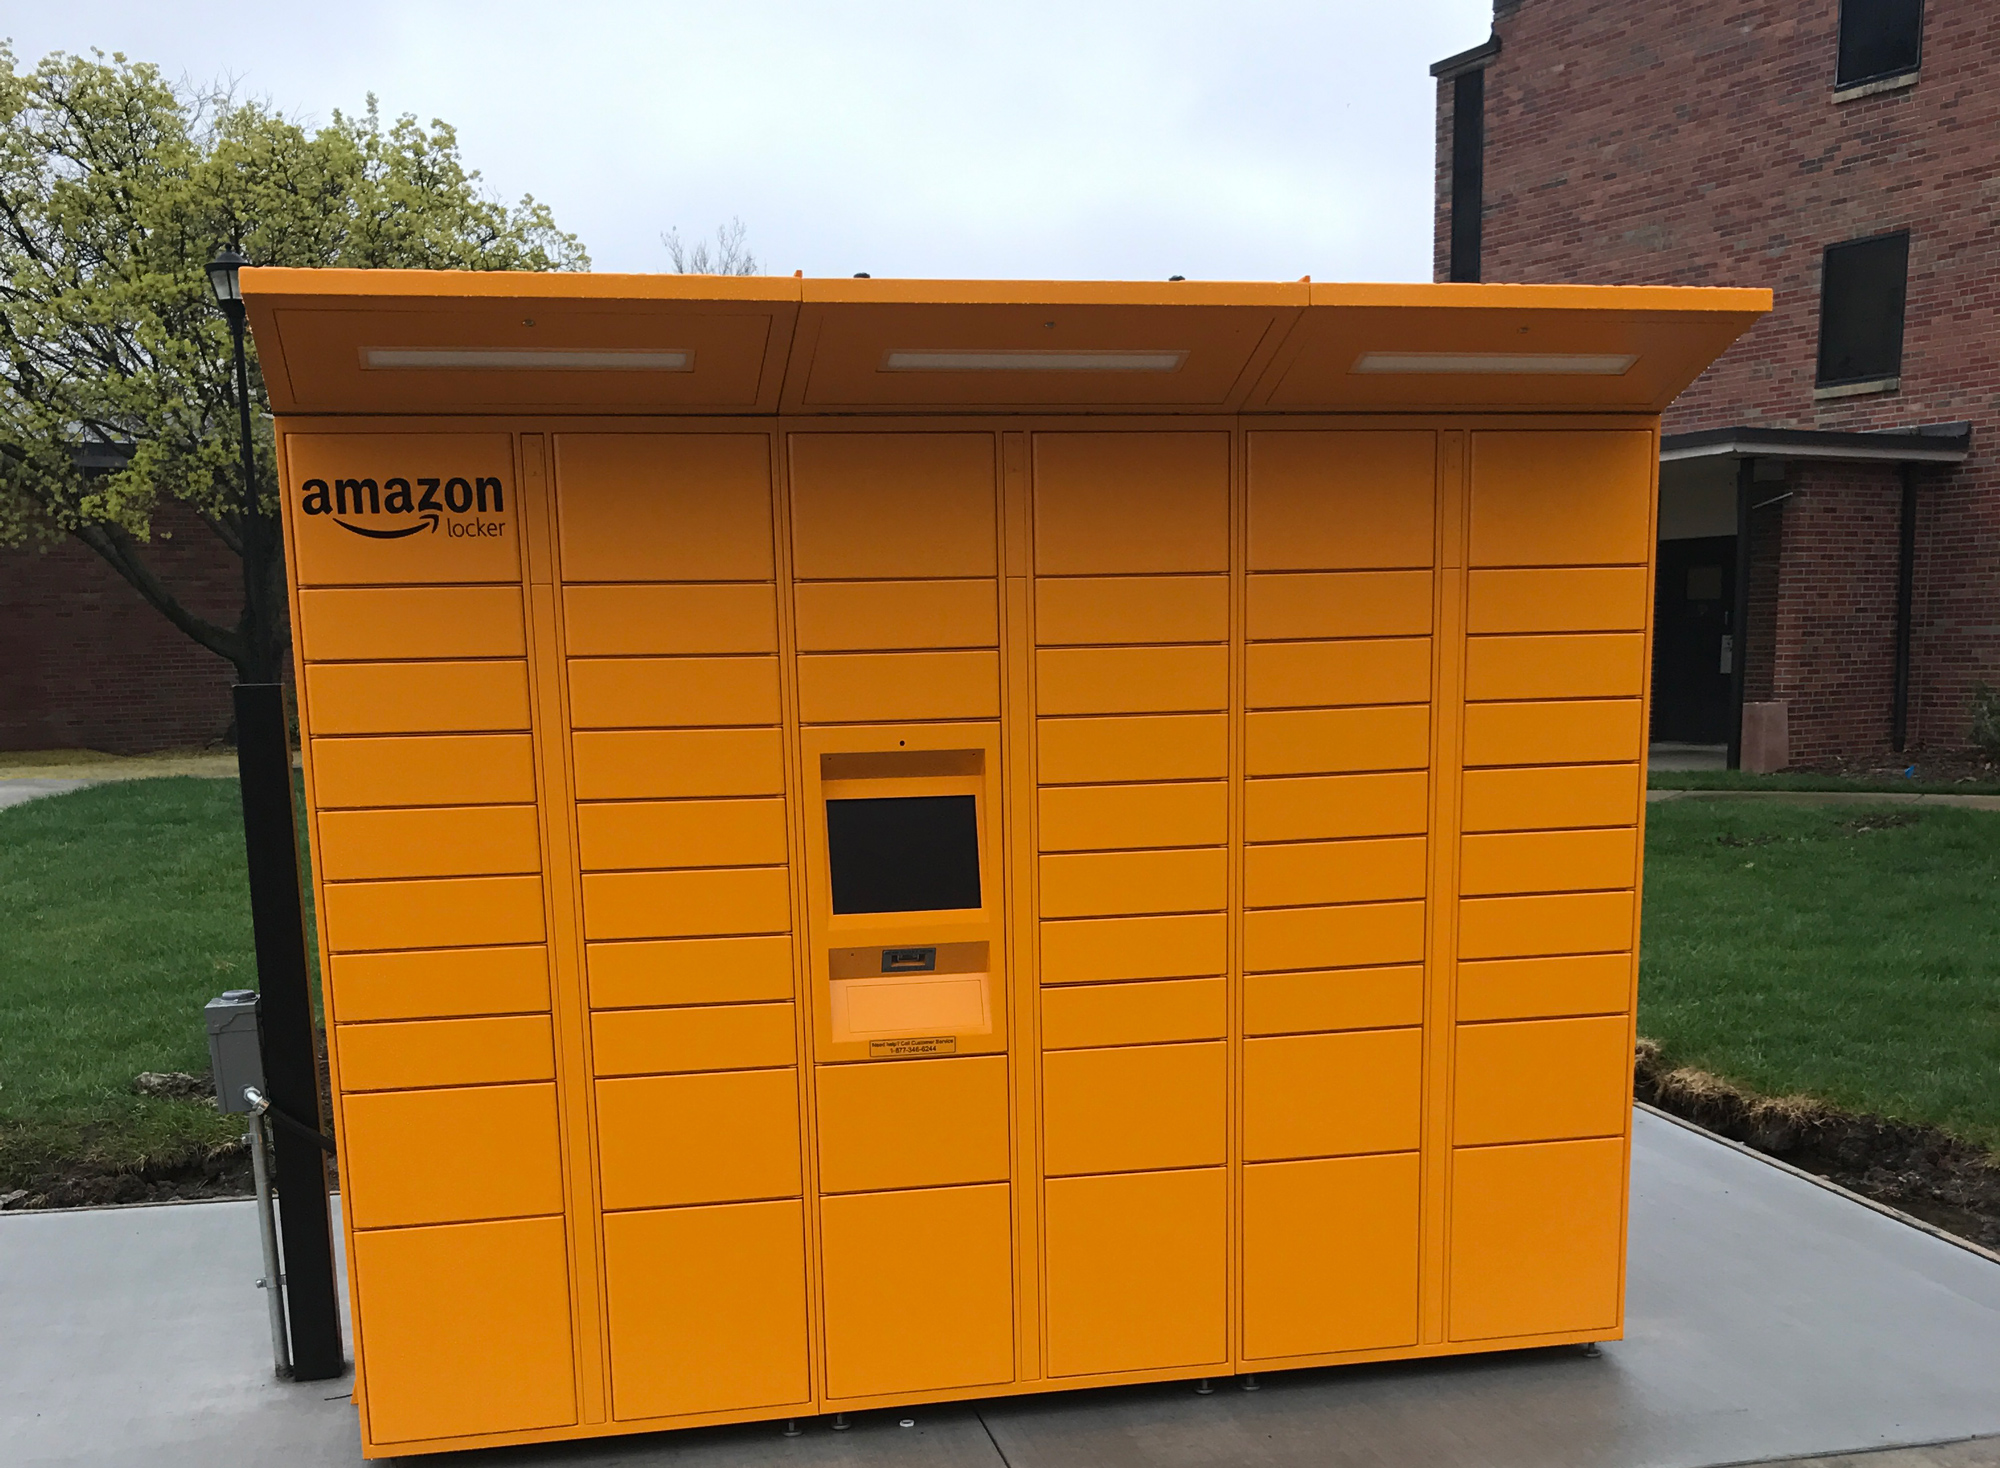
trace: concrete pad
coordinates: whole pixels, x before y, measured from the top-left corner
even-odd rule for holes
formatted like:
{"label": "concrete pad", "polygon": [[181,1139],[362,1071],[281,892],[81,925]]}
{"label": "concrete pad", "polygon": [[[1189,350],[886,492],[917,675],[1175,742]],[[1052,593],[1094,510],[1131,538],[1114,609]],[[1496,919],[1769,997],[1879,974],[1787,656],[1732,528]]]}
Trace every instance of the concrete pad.
{"label": "concrete pad", "polygon": [[473,1450],[442,1459],[408,1458],[399,1461],[443,1468],[540,1468],[550,1464],[571,1468],[654,1468],[654,1464],[694,1465],[698,1468],[1008,1468],[982,1419],[980,1403],[854,1415],[848,1430],[833,1431],[830,1418],[802,1420],[800,1437],[784,1438],[780,1425],[767,1423],[656,1434],[542,1448]]}
{"label": "concrete pad", "polygon": [[1835,1458],[1788,1458],[1783,1468],[2000,1468],[2000,1438],[1967,1438],[1961,1442],[1939,1442],[1923,1448],[1887,1448],[1881,1452],[1844,1452]]}
{"label": "concrete pad", "polygon": [[1262,1391],[1195,1399],[1182,1389],[1092,1394],[1087,1402],[1033,1401],[995,1405],[986,1416],[1010,1465],[1049,1465],[1266,1463],[1463,1465],[1467,1468],[1687,1468],[2000,1433],[2000,1266],[1663,1120],[1641,1114],[1636,1123],[1628,1339],[1604,1345],[1600,1361],[1556,1350],[1266,1376]]}
{"label": "concrete pad", "polygon": [[2000,1438],[1986,1437],[1951,1443],[1882,1451],[1873,1453],[1789,1460],[1784,1468],[2000,1468]]}
{"label": "concrete pad", "polygon": [[[1255,1394],[1219,1380],[1214,1396],[1195,1396],[1186,1384],[1074,1393],[857,1415],[853,1431],[834,1433],[822,1418],[793,1440],[768,1424],[455,1455],[449,1464],[681,1466],[1105,1468],[1227,1464],[1455,1468],[1683,1468],[1835,1454],[2000,1434],[2000,1266],[1658,1117],[1636,1117],[1628,1336],[1593,1361],[1563,1350],[1266,1375]],[[244,1202],[54,1214],[0,1214],[0,1297],[7,1305],[0,1355],[0,1434],[9,1463],[206,1468],[354,1465],[359,1435],[341,1382],[285,1386],[271,1382],[253,1210]],[[1912,1452],[1899,1468],[1984,1468],[1987,1445]]]}
{"label": "concrete pad", "polygon": [[289,1385],[275,1381],[264,1295],[255,1285],[262,1273],[255,1208],[248,1200],[229,1201],[0,1215],[0,1443],[0,1456],[17,1467],[144,1465],[160,1468],[354,1464],[361,1460],[349,1379]]}

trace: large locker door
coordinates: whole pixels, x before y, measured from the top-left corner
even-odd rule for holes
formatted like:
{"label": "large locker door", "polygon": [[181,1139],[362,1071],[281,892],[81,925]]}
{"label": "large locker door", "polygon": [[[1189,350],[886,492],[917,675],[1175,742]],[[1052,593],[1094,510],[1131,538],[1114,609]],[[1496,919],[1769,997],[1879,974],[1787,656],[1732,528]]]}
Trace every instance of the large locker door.
{"label": "large locker door", "polygon": [[1419,1171],[1415,1152],[1252,1164],[1244,1168],[1244,1356],[1252,1360],[1410,1345],[1416,1341]]}
{"label": "large locker door", "polygon": [[365,1399],[370,1441],[385,1444],[556,1426],[577,1420],[567,1260],[562,1219],[539,1217],[425,1227],[362,1230],[355,1235],[357,1310],[365,1366],[371,1366]]}
{"label": "large locker door", "polygon": [[965,1187],[860,1193],[824,1198],[821,1205],[827,1392],[834,1399],[1002,1384],[1014,1376],[1011,1191],[1004,1183]]}
{"label": "large locker door", "polygon": [[1048,1358],[1051,1376],[1217,1366],[1227,1359],[1225,1240],[1227,1220],[1226,1172],[1220,1167],[1049,1179],[1046,1185],[1045,1265],[1048,1295]]}
{"label": "large locker door", "polygon": [[1458,1149],[1454,1158],[1450,1261],[1449,1337],[1464,1342],[1533,1334],[1616,1329],[1622,1313],[1623,1195],[1626,1178],[1623,1139],[1606,1139]]}
{"label": "large locker door", "polygon": [[803,1214],[799,1200],[785,1200],[614,1213],[605,1220],[606,1266],[611,1339],[613,1415],[621,1420],[744,1408],[796,1406],[810,1400]]}

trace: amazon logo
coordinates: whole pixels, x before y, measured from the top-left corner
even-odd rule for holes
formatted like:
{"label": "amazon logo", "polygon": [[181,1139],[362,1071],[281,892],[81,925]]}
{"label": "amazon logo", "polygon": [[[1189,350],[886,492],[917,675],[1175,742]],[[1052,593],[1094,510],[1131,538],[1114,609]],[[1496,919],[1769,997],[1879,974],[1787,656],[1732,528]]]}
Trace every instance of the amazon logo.
{"label": "amazon logo", "polygon": [[440,530],[454,538],[479,538],[504,535],[505,522],[461,518],[505,511],[503,482],[497,477],[406,478],[392,477],[379,482],[371,478],[310,479],[304,483],[303,514],[332,516],[335,524],[355,535],[378,540],[396,540]]}

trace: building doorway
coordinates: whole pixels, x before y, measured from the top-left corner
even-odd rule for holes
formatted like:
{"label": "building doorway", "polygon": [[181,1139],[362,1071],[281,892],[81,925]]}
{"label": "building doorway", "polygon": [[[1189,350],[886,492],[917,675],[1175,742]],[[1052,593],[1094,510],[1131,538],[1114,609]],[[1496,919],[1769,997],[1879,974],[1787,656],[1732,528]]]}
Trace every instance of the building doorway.
{"label": "building doorway", "polygon": [[1665,540],[1658,546],[1652,680],[1651,737],[1653,743],[1727,744],[1732,732],[1731,667],[1741,648],[1734,646],[1731,623],[1737,555],[1734,535]]}

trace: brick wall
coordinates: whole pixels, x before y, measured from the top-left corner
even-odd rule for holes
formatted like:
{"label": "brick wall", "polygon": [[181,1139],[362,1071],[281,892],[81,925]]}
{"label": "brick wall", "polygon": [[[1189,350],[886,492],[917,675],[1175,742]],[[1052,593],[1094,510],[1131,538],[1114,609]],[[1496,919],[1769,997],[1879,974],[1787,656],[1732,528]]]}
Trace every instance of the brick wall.
{"label": "brick wall", "polygon": [[[1497,7],[1501,50],[1486,72],[1484,279],[1496,281],[1770,286],[1776,306],[1671,408],[1668,433],[1739,424],[1853,430],[1972,420],[1974,457],[1954,471],[1926,475],[1919,526],[1911,744],[1962,745],[1967,691],[1975,677],[2000,682],[2000,226],[2000,34],[1989,0],[1927,0],[1922,73],[1913,89],[1833,102],[1838,3],[1826,0],[1527,0]],[[1912,238],[1901,391],[1866,397],[1814,400],[1820,260],[1825,245],[1908,227]],[[1788,551],[1795,522],[1802,551],[1836,533],[1847,558],[1819,557],[1785,583],[1785,596],[1823,591],[1821,609],[1841,604],[1840,587],[1811,581],[1851,565],[1868,584],[1895,572],[1895,517],[1861,512],[1855,483],[1814,473],[1799,479],[1784,511]],[[1818,710],[1833,696],[1813,689],[1844,672],[1810,661],[1834,642],[1793,649],[1790,671],[1772,670]],[[1451,86],[1439,85],[1437,276],[1445,278]],[[1808,637],[1822,614],[1797,610],[1790,627]],[[1874,748],[1848,747],[1851,756],[1887,749],[1886,712]],[[1796,705],[1791,716],[1796,754],[1802,725]]]}
{"label": "brick wall", "polygon": [[1800,764],[1828,763],[1850,754],[1875,754],[1889,748],[1893,691],[1896,565],[1902,481],[1893,465],[1793,465],[1789,499],[1782,502],[1782,536],[1773,619],[1775,654],[1771,670],[1772,694],[1788,703],[1792,762]]}
{"label": "brick wall", "polygon": [[1749,584],[1748,627],[1744,668],[1746,701],[1768,701],[1777,696],[1773,688],[1777,651],[1776,628],[1784,518],[1783,485],[1771,485],[1766,499],[1777,501],[1752,510],[1750,519],[1748,564]]}
{"label": "brick wall", "polygon": [[1967,699],[1973,683],[2000,684],[2000,507],[2000,446],[1989,436],[1982,451],[1979,434],[2000,434],[2000,412],[1989,412],[1975,427],[1974,458],[1958,470],[1941,473],[1918,470],[1918,557],[1914,591],[1911,730],[1918,743],[1962,744],[1969,725]]}
{"label": "brick wall", "polygon": [[[229,725],[233,667],[186,637],[94,553],[72,540],[48,548],[0,551],[0,749],[88,748],[124,754],[204,744],[220,739]],[[148,561],[192,610],[226,624],[233,621],[242,603],[240,562],[191,513],[172,505],[157,516]]]}

